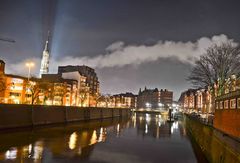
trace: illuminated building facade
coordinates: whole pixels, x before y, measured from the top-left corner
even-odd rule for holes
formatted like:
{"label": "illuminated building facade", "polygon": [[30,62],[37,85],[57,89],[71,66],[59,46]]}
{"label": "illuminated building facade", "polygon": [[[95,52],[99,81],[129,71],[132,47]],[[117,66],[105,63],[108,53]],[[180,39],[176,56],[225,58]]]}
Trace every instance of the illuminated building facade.
{"label": "illuminated building facade", "polygon": [[164,105],[168,105],[168,106],[172,105],[173,101],[173,92],[171,91],[169,91],[166,89],[163,90],[162,88],[160,91],[160,103],[162,103]]}
{"label": "illuminated building facade", "polygon": [[111,106],[113,107],[117,107],[132,108],[136,108],[137,99],[137,95],[132,94],[134,93],[126,92],[128,93],[123,93],[114,95],[110,98],[112,98],[111,102],[112,100]]}
{"label": "illuminated building facade", "polygon": [[5,74],[3,79],[4,80],[0,81],[4,83],[4,88],[5,89],[1,90],[0,97],[0,103],[18,104],[24,103],[27,96],[26,95],[26,87],[27,79],[23,77],[15,75]]}
{"label": "illuminated building facade", "polygon": [[73,72],[65,72],[61,74],[62,78],[67,79],[72,79],[77,81],[77,89],[76,96],[77,94],[77,99],[76,101],[77,105],[82,106],[89,106],[90,104],[89,105],[90,97],[90,91],[89,91],[90,89],[87,83],[87,77],[82,75],[82,74],[79,73],[79,71],[75,71]]}
{"label": "illuminated building facade", "polygon": [[86,82],[88,85],[90,89],[90,94],[93,95],[97,93],[99,93],[99,83],[97,75],[94,69],[90,67],[84,65],[80,66],[74,66],[68,65],[70,66],[59,66],[58,69],[58,73],[60,74],[68,72],[73,72],[78,71],[81,75],[86,77]]}
{"label": "illuminated building facade", "polygon": [[75,66],[69,65],[67,66],[59,66],[58,69],[58,74],[68,73],[70,72],[74,72],[78,71],[80,74],[81,75],[86,77],[86,83],[89,88],[89,106],[96,106],[96,101],[95,96],[99,95],[99,83],[97,75],[94,69],[90,67],[84,65],[80,66]]}
{"label": "illuminated building facade", "polygon": [[137,108],[157,108],[159,107],[160,99],[160,93],[158,89],[157,88],[153,89],[147,89],[145,86],[145,88],[142,92],[140,88],[137,99]]}
{"label": "illuminated building facade", "polygon": [[0,103],[1,103],[20,104],[25,102],[26,98],[26,90],[27,78],[20,76],[16,75],[8,74],[5,73],[5,62],[1,60],[0,61]]}
{"label": "illuminated building facade", "polygon": [[173,101],[173,92],[166,89],[161,89],[160,92],[157,88],[153,89],[148,89],[145,87],[146,88],[142,91],[140,88],[137,99],[137,108],[152,108],[154,109],[165,106],[171,106]]}
{"label": "illuminated building facade", "polygon": [[214,119],[213,123],[214,127],[228,134],[236,137],[240,137],[240,80],[238,79],[233,75],[228,79],[222,91],[218,90],[218,85],[215,89],[215,92],[218,92],[216,96],[215,103],[215,108]]}
{"label": "illuminated building facade", "polygon": [[188,89],[188,90],[182,93],[179,99],[179,103],[182,109],[187,112],[208,113],[213,112],[212,107],[212,100],[211,95],[209,91],[205,89]]}
{"label": "illuminated building facade", "polygon": [[56,105],[75,106],[79,106],[80,101],[79,96],[79,94],[78,81],[73,79],[66,79],[62,78],[59,74],[43,74],[42,77],[41,81],[47,83],[48,83],[48,85],[45,92],[43,94],[41,99],[45,99],[40,102],[43,104],[52,105]]}
{"label": "illuminated building facade", "polygon": [[[79,72],[63,73],[62,76],[59,74],[42,74],[42,78],[31,78],[28,82],[28,78],[20,76],[8,74],[5,74],[4,69],[5,71],[5,63],[0,60],[0,103],[17,104],[28,104],[49,105],[53,105],[76,106],[89,106],[89,88],[86,82],[86,77],[79,74]],[[84,99],[83,96],[83,91],[84,93]]]}

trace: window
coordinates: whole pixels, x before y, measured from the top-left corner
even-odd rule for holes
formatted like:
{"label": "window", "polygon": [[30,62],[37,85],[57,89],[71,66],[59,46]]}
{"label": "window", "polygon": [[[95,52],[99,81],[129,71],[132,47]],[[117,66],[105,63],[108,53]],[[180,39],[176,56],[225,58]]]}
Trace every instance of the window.
{"label": "window", "polygon": [[24,95],[28,98],[29,98],[33,95],[29,94]]}
{"label": "window", "polygon": [[220,107],[218,108],[223,109],[223,101],[220,101]]}
{"label": "window", "polygon": [[219,104],[220,103],[216,102],[216,109],[219,109]]}
{"label": "window", "polygon": [[224,102],[224,109],[228,109],[228,100],[227,100],[225,101]]}
{"label": "window", "polygon": [[237,101],[237,108],[240,109],[240,98],[238,98]]}
{"label": "window", "polygon": [[235,109],[236,105],[236,100],[235,99],[231,99],[230,102],[230,107],[231,109]]}
{"label": "window", "polygon": [[20,93],[10,92],[10,96],[15,97],[20,97],[22,95]]}

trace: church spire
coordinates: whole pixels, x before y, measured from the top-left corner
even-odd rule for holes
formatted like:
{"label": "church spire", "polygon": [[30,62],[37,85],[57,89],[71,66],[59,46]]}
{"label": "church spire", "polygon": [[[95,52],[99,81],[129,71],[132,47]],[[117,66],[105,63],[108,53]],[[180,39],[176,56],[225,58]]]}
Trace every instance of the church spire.
{"label": "church spire", "polygon": [[42,75],[43,74],[48,74],[49,70],[49,60],[50,56],[49,51],[49,45],[50,33],[48,30],[48,34],[44,50],[43,51],[41,63],[41,66],[39,76],[40,78]]}
{"label": "church spire", "polygon": [[44,51],[49,51],[48,44],[49,44],[50,32],[48,30],[48,34],[47,39],[45,45]]}

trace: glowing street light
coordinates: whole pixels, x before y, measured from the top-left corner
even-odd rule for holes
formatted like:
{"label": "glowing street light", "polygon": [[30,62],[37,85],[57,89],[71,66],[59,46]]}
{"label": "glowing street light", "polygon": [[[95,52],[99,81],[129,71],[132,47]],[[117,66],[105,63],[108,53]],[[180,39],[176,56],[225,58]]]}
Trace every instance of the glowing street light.
{"label": "glowing street light", "polygon": [[29,81],[31,70],[32,66],[33,68],[35,64],[32,62],[27,62],[26,65],[28,68],[28,81]]}
{"label": "glowing street light", "polygon": [[158,104],[159,107],[163,107],[163,104],[162,103],[158,103]]}
{"label": "glowing street light", "polygon": [[151,104],[147,102],[146,104],[145,104],[147,108],[151,108],[152,105]]}

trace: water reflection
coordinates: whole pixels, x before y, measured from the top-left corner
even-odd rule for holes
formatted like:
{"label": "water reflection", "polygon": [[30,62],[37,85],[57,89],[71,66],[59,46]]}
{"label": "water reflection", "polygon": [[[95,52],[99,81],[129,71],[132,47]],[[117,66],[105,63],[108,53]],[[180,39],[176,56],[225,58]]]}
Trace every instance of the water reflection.
{"label": "water reflection", "polygon": [[[6,133],[0,135],[0,161],[7,162],[7,161],[20,162],[72,162],[76,161],[95,162],[112,162],[111,159],[118,159],[115,162],[158,162],[160,155],[162,161],[168,162],[169,157],[166,157],[166,151],[170,150],[174,151],[182,144],[180,151],[181,155],[175,157],[179,159],[186,159],[196,161],[194,154],[189,142],[186,138],[186,131],[181,121],[177,121],[173,123],[169,123],[166,121],[167,117],[154,114],[133,114],[132,119],[110,119],[99,122],[90,122],[50,128],[41,128],[26,132]],[[177,148],[170,145],[171,141],[178,142]],[[146,153],[142,148],[143,144],[145,149],[151,153]],[[160,140],[160,142],[153,142],[146,140]],[[145,160],[144,154],[150,155]],[[107,151],[106,157],[104,152],[102,151]],[[187,153],[182,153],[185,149]],[[167,137],[170,141],[166,142]],[[156,154],[157,153],[162,153],[162,155]],[[136,160],[136,156],[140,158]],[[183,139],[178,139],[182,137]]]}
{"label": "water reflection", "polygon": [[149,136],[156,138],[169,136],[172,134],[171,131],[172,124],[166,122],[167,119],[168,118],[160,115],[150,114],[138,114],[137,119],[135,114],[133,120],[133,124],[134,129],[135,127],[137,128],[137,132],[138,134],[144,136],[142,137]]}
{"label": "water reflection", "polygon": [[16,159],[17,155],[17,148],[14,148],[14,147],[6,151],[5,155],[5,159]]}
{"label": "water reflection", "polygon": [[69,147],[71,150],[75,149],[76,146],[77,136],[76,132],[74,132],[70,135],[69,142]]}
{"label": "water reflection", "polygon": [[[84,159],[88,158],[97,143],[102,143],[106,141],[107,137],[107,129],[116,135],[114,136],[120,136],[121,132],[121,128],[125,128],[128,120],[126,119],[117,119],[113,120],[111,119],[106,121],[98,122],[91,122],[79,125],[77,124],[67,126],[55,127],[51,128],[35,129],[30,132],[4,133],[0,135],[0,163],[2,159],[6,161],[11,160],[17,162],[21,161],[40,162],[44,162],[45,157],[51,157],[50,160],[60,156],[68,158],[75,157],[79,157],[80,159]],[[6,138],[9,139],[7,143],[3,140]]]}

